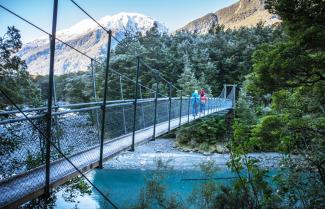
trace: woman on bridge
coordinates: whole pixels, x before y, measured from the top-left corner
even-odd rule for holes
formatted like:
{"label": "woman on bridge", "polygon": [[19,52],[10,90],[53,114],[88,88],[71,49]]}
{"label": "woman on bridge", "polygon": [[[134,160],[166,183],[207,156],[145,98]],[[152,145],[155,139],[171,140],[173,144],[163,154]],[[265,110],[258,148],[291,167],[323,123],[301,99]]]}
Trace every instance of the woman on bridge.
{"label": "woman on bridge", "polygon": [[193,117],[196,117],[198,113],[198,108],[200,100],[199,93],[198,95],[198,90],[195,90],[193,94],[192,95],[191,99],[192,107],[192,113]]}
{"label": "woman on bridge", "polygon": [[204,89],[202,89],[200,95],[200,114],[205,114],[205,107],[208,101],[208,99],[205,93]]}

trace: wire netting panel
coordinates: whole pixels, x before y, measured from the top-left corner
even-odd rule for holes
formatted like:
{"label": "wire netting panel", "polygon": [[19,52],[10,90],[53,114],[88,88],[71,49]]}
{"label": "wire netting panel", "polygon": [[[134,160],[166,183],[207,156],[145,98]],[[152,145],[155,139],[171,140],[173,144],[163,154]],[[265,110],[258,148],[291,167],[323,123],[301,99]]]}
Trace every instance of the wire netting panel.
{"label": "wire netting panel", "polygon": [[152,100],[153,101],[145,102],[141,103],[141,113],[142,111],[144,112],[143,117],[145,122],[145,126],[146,128],[154,125],[154,101]]}
{"label": "wire netting panel", "polygon": [[106,108],[107,114],[106,112],[105,133],[105,140],[109,140],[128,133],[131,132],[133,125],[133,120],[134,108],[132,103],[130,104],[119,104],[119,106],[115,106],[109,107]]}
{"label": "wire netting panel", "polygon": [[[88,111],[82,111],[68,113],[60,115],[54,115],[52,119],[52,141],[56,146],[60,150],[66,155],[69,156],[86,150],[92,147],[99,145],[99,132],[97,120],[100,116],[100,109]],[[51,159],[55,160],[63,157],[59,154],[57,149],[52,148]],[[60,110],[59,111],[55,113],[60,113]]]}
{"label": "wire netting panel", "polygon": [[[0,137],[1,141],[0,146],[0,180],[6,179],[6,178],[23,173],[36,167],[44,162],[44,149],[45,143],[43,138],[40,133],[36,130],[26,121],[12,123],[0,125]],[[33,120],[41,129],[45,131],[46,125],[44,118],[45,117],[41,117]]]}
{"label": "wire netting panel", "polygon": [[182,101],[182,117],[185,116],[187,116],[188,115],[188,111],[190,107],[189,103],[190,99],[188,98],[183,98]]}
{"label": "wire netting panel", "polygon": [[[41,187],[45,186],[45,173],[32,174],[30,178],[15,182],[14,189],[6,183],[4,181],[11,177],[23,174],[45,163],[45,144],[44,139],[38,131],[33,128],[28,121],[22,121],[0,125],[0,194],[2,201],[0,201],[0,208],[4,204],[3,199],[8,203],[16,199],[23,197],[24,192],[31,185]],[[33,120],[34,122],[43,132],[46,128],[46,122],[43,116]],[[3,121],[16,117],[20,118],[21,114],[14,114],[12,115],[5,115],[0,116]],[[27,114],[32,117],[36,116],[36,112]]]}
{"label": "wire netting panel", "polygon": [[180,100],[178,99],[173,98],[171,102],[171,120],[179,117],[180,111]]}
{"label": "wire netting panel", "polygon": [[168,114],[169,100],[165,98],[163,99],[158,100],[157,107],[157,123],[160,123],[168,121]]}

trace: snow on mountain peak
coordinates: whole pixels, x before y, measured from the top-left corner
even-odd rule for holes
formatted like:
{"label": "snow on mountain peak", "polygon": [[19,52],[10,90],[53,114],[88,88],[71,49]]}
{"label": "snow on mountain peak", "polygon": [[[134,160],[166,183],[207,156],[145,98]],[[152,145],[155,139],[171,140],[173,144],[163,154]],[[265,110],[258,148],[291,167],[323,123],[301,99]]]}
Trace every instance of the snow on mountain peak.
{"label": "snow on mountain peak", "polygon": [[[93,57],[99,57],[106,54],[107,46],[107,35],[92,19],[85,19],[68,28],[57,31],[57,37],[84,52]],[[129,13],[124,12],[109,16],[105,16],[97,21],[106,28],[112,30],[113,34],[119,39],[125,38],[124,33],[130,33],[134,34],[138,32],[144,34],[153,27],[156,26],[160,33],[167,33],[168,29],[162,24],[147,16],[136,13]],[[28,71],[32,74],[37,74],[44,75],[48,73],[49,51],[49,37],[42,37],[24,45],[23,48],[18,52],[18,56],[25,60],[28,67]],[[81,55],[65,46],[61,42],[56,42],[55,60],[55,75],[87,70],[89,65],[90,61]],[[116,46],[117,42],[113,40],[112,47]]]}
{"label": "snow on mountain peak", "polygon": [[57,32],[57,35],[60,36],[70,36],[78,34],[82,34],[90,31],[96,28],[97,26],[95,22],[90,19],[85,19],[81,21],[72,26],[67,29],[64,29]]}
{"label": "snow on mountain peak", "polygon": [[[112,16],[105,16],[101,18],[98,22],[102,25],[107,29],[111,29],[114,33],[125,28],[132,27],[129,29],[137,29],[144,30],[153,27],[156,21],[149,17],[142,14],[136,13],[132,13],[122,12]],[[100,27],[91,19],[85,19],[81,21],[66,29],[58,31],[57,34],[58,37],[65,37],[67,38],[76,35],[85,34]],[[168,32],[165,26],[159,24],[159,28],[163,30],[160,32]]]}
{"label": "snow on mountain peak", "polygon": [[[143,31],[154,26],[155,23],[157,23],[155,20],[150,17],[137,13],[132,13],[122,12],[112,16],[106,16],[100,19],[99,22],[101,24],[108,29],[110,29],[114,32],[119,31],[117,30],[129,29],[134,31],[136,29],[142,31]],[[166,27],[159,23],[158,24],[158,29],[163,33],[168,31]]]}

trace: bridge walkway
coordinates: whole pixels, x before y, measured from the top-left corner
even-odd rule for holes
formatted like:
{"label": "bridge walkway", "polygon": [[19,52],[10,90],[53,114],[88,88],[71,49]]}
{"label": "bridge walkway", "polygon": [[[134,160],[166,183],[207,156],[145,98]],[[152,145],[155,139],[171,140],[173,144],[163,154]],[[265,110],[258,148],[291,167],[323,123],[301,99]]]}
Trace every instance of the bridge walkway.
{"label": "bridge walkway", "polygon": [[[0,208],[5,207],[15,208],[21,204],[44,194],[45,170],[45,166],[41,166],[22,174],[11,177],[0,183],[0,194],[5,194],[0,200]],[[51,163],[50,172],[51,174],[50,179],[51,187],[53,188],[64,183],[70,179],[78,175],[78,173],[72,165],[66,159],[61,159]],[[79,168],[82,172],[86,172],[99,166],[99,144],[86,150],[75,154],[69,157],[73,164]],[[132,133],[130,133],[105,142],[103,149],[103,159],[106,160],[118,154],[122,151],[130,149],[132,142]],[[138,130],[135,134],[135,144],[140,144],[152,139],[153,133],[153,125],[144,129]],[[199,116],[195,118],[192,116],[189,117],[189,122],[212,114],[224,114],[231,108],[227,107],[222,108],[212,109],[205,115]],[[156,124],[156,138],[168,132],[168,121]],[[179,118],[176,118],[171,121],[170,130],[176,129],[179,125]],[[181,125],[188,123],[188,115],[181,117]]]}

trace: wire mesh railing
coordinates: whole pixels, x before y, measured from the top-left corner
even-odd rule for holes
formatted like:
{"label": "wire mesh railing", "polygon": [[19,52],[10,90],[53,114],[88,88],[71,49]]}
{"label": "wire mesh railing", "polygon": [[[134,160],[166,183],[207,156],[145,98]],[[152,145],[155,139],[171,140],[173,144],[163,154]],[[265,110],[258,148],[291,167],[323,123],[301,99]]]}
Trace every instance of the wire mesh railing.
{"label": "wire mesh railing", "polygon": [[[96,111],[101,108],[95,103],[89,103],[92,105],[78,109],[70,109],[67,107],[57,109],[53,114],[52,141],[58,149],[51,147],[51,163],[56,161],[62,159],[61,151],[65,156],[70,157],[88,150],[93,147],[99,147],[100,143],[96,121]],[[14,152],[6,155],[1,156],[1,161],[6,163],[6,169],[1,169],[7,175],[2,174],[2,180],[6,180],[12,176],[22,174],[45,164],[45,138],[26,121],[11,122],[6,119],[8,123],[0,125],[2,132],[7,134],[11,133],[20,138],[21,142],[18,149]],[[105,122],[105,129],[104,144],[118,137],[133,133],[133,103],[128,100],[122,101],[111,102],[106,106],[108,116]],[[136,131],[154,126],[155,98],[138,99],[138,103],[135,132]],[[169,107],[169,98],[158,98],[157,105],[157,124],[171,121],[180,118],[180,98],[171,98],[171,118],[168,117]],[[210,98],[207,110],[212,108],[215,112],[219,108],[231,108],[233,102],[219,98]],[[62,161],[62,167],[57,167],[52,174],[51,182],[56,181],[58,177],[66,174],[66,168],[71,167],[66,161]],[[186,121],[186,116],[191,115],[192,106],[188,104],[191,98],[184,98],[182,102],[182,107],[181,118]],[[40,118],[31,119],[39,128],[44,130],[46,126],[46,121],[43,113],[29,112],[31,115],[36,116],[40,113]],[[80,155],[83,159],[77,159],[81,162],[91,162],[99,160],[98,148],[94,155]],[[44,178],[32,178],[42,182],[32,182],[36,184],[44,183]],[[16,113],[6,116],[9,117],[16,117]],[[12,169],[9,176],[8,174],[8,168]],[[80,169],[85,166],[80,164]],[[62,168],[65,168],[62,172]]]}
{"label": "wire mesh railing", "polygon": [[[0,7],[23,21],[48,35],[50,39],[51,59],[50,72],[46,77],[49,81],[46,85],[51,88],[45,96],[48,100],[48,107],[44,106],[35,108],[21,109],[11,99],[7,98],[11,103],[12,109],[0,112],[0,137],[5,144],[1,144],[0,153],[0,207],[5,206],[21,199],[25,199],[32,193],[49,195],[50,189],[64,179],[68,179],[76,173],[84,178],[114,207],[117,206],[81,172],[90,165],[102,166],[104,145],[122,136],[133,134],[131,146],[134,149],[134,133],[143,129],[153,129],[152,138],[156,137],[155,129],[158,124],[169,123],[174,120],[179,120],[179,125],[189,120],[193,108],[191,104],[192,98],[181,94],[180,97],[172,97],[173,93],[166,96],[160,85],[163,82],[175,90],[179,90],[156,70],[152,68],[136,56],[134,60],[137,61],[136,74],[140,73],[141,68],[149,69],[155,76],[156,89],[148,87],[141,82],[138,75],[135,79],[121,73],[111,67],[109,62],[110,58],[111,39],[119,40],[113,36],[112,31],[108,30],[102,26],[74,1],[72,1],[76,6],[90,17],[107,33],[108,41],[104,82],[104,91],[99,94],[97,84],[99,77],[94,66],[99,60],[81,51],[71,44],[55,36],[56,29],[54,25],[51,34],[0,4]],[[54,75],[54,64],[55,40],[59,42],[89,60],[91,72],[84,77],[93,93],[82,102],[60,101],[56,96],[56,89]],[[227,91],[225,89],[218,98],[210,98],[205,111],[202,114],[215,112],[222,109],[231,108],[234,100],[234,90],[231,97],[227,98]],[[53,25],[56,21],[58,0],[54,0]],[[110,99],[110,93],[119,98]],[[7,94],[0,89],[2,94]],[[110,86],[109,82],[115,84]]]}

